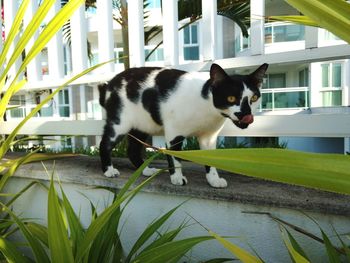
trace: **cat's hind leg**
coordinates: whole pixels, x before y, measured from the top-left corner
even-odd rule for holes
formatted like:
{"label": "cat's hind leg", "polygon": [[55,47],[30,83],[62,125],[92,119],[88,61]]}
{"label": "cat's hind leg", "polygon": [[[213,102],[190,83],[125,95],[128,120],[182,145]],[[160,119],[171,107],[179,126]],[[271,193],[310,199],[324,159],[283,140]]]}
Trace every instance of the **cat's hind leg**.
{"label": "cat's hind leg", "polygon": [[[174,156],[167,155],[167,160],[168,158],[170,176],[172,184],[177,185],[186,185],[188,181],[186,177],[182,175],[182,169],[181,160],[178,158],[172,157]],[[182,149],[182,145],[185,138],[185,137],[181,136],[177,136],[171,140],[167,140],[167,145],[170,150],[179,151]]]}
{"label": "cat's hind leg", "polygon": [[115,129],[111,123],[106,123],[105,128],[104,126],[104,131],[101,142],[100,143],[100,151],[101,167],[103,172],[106,177],[115,177],[119,175],[119,171],[115,168],[113,166],[111,158],[111,154],[113,149],[116,145],[118,143],[123,139],[124,135],[125,134],[117,134],[115,130]]}
{"label": "cat's hind leg", "polygon": [[[223,178],[219,177],[218,173],[215,167],[205,166],[206,172],[206,178],[210,186],[217,188],[222,188],[227,187],[227,181]],[[203,150],[216,149],[216,146],[217,136],[203,136],[198,138],[200,149]]]}
{"label": "cat's hind leg", "polygon": [[[145,142],[149,136],[149,135],[138,130],[133,129],[129,132],[128,137],[128,148],[127,153],[130,160],[135,167],[138,168],[142,165],[144,161],[142,158],[142,151],[143,147],[142,143],[137,140],[139,140],[143,142]],[[155,168],[151,168],[147,166],[143,171],[142,175],[147,176],[151,176],[155,173],[159,171],[159,169]]]}

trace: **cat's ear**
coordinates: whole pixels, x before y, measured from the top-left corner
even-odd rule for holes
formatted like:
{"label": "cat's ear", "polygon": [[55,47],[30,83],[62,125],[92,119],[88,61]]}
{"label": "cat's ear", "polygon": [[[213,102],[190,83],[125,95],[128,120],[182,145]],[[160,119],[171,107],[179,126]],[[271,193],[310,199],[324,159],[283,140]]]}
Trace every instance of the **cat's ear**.
{"label": "cat's ear", "polygon": [[266,71],[268,67],[268,64],[266,63],[264,63],[256,70],[252,73],[250,75],[256,84],[259,86],[262,84],[264,76],[265,76]]}
{"label": "cat's ear", "polygon": [[214,63],[214,64],[211,65],[210,72],[210,79],[211,79],[213,83],[223,80],[228,77],[226,73],[220,66]]}

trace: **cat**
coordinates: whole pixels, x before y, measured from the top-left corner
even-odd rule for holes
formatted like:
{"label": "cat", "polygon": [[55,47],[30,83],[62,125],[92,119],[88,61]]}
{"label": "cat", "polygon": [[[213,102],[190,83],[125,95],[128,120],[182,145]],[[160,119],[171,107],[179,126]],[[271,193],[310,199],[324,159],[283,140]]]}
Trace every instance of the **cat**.
{"label": "cat", "polygon": [[[128,134],[133,135],[128,137],[128,156],[134,167],[140,167],[143,162],[141,155],[143,146],[131,136],[133,136],[145,142],[150,135],[164,135],[167,147],[172,150],[181,150],[182,143],[186,137],[193,136],[197,137],[201,149],[215,149],[217,137],[226,119],[230,119],[234,125],[242,129],[247,128],[254,120],[253,113],[258,106],[261,95],[260,90],[268,64],[265,63],[249,75],[228,75],[218,64],[212,64],[209,72],[188,72],[175,69],[155,67],[144,67],[128,69],[118,74],[110,81],[98,86],[100,95],[99,102],[106,111],[106,122],[100,146],[100,154],[102,170],[105,176],[112,177],[119,175],[119,171],[113,167],[111,160],[111,151],[122,138]],[[169,167],[171,183],[175,185],[187,185],[187,179],[182,173],[180,159],[168,156]],[[206,166],[206,178],[210,186],[217,188],[227,187],[226,179],[219,177],[216,168]],[[147,167],[142,171],[145,176],[151,176],[158,169]]]}

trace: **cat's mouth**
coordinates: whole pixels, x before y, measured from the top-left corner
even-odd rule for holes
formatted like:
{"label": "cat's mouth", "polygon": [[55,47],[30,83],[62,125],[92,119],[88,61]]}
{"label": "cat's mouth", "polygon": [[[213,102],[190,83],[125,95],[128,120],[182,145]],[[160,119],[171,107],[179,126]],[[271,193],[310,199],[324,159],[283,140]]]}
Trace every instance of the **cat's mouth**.
{"label": "cat's mouth", "polygon": [[252,122],[253,124],[254,119],[253,115],[249,114],[244,116],[239,120],[234,120],[228,115],[224,113],[221,113],[222,115],[223,116],[230,119],[236,126],[242,129],[244,129],[248,127]]}

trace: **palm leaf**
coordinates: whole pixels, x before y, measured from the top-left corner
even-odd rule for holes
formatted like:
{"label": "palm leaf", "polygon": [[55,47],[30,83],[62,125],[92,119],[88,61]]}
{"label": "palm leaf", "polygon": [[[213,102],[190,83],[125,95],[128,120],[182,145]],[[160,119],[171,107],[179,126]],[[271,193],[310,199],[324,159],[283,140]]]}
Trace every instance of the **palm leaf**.
{"label": "palm leaf", "polygon": [[286,0],[288,3],[315,22],[319,26],[331,32],[347,42],[350,43],[350,19],[349,15],[350,11],[350,4],[345,1],[341,0]]}
{"label": "palm leaf", "polygon": [[350,194],[350,160],[348,156],[337,154],[321,154],[300,152],[283,149],[271,149],[267,148],[261,149],[225,149],[192,151],[172,151],[160,149],[163,153],[204,165],[207,165],[231,172],[255,177],[274,181],[313,188],[345,194]]}
{"label": "palm leaf", "polygon": [[306,16],[301,16],[303,15],[298,16],[294,15],[296,16],[289,15],[291,16],[272,16],[268,17],[269,21],[288,21],[294,23],[310,26],[318,27],[319,25],[313,20]]}

